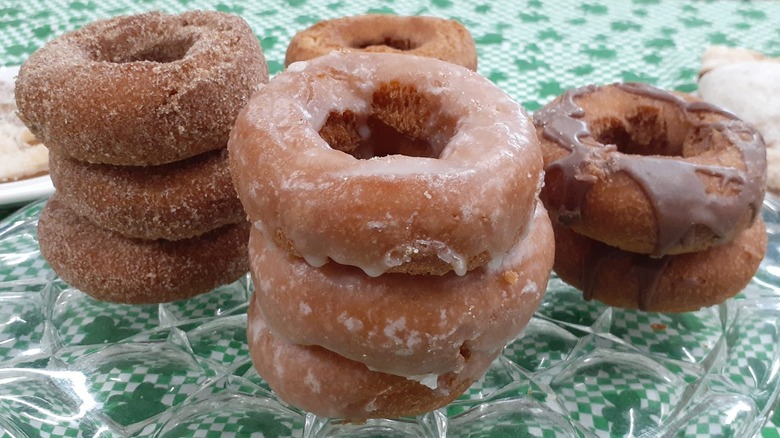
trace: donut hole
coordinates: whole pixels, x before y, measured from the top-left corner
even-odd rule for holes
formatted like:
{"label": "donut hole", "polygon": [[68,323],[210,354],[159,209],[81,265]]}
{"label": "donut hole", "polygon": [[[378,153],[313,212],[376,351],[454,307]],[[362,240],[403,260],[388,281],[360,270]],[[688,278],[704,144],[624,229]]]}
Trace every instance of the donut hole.
{"label": "donut hole", "polygon": [[350,46],[352,49],[369,50],[376,48],[380,49],[389,48],[401,51],[410,51],[415,49],[420,46],[414,41],[405,38],[383,37],[357,41]]}
{"label": "donut hole", "polygon": [[157,35],[152,38],[148,37],[140,41],[116,41],[107,39],[101,42],[99,49],[93,53],[93,60],[120,64],[138,62],[169,63],[182,60],[195,43],[194,37],[183,35],[178,36],[164,35]]}
{"label": "donut hole", "polygon": [[660,110],[654,107],[639,107],[630,113],[622,115],[622,119],[616,116],[600,118],[590,123],[594,139],[603,144],[615,145],[619,152],[626,154],[648,156],[652,155],[674,157],[680,157],[684,156],[683,142],[676,133],[670,132],[669,125]]}
{"label": "donut hole", "polygon": [[414,87],[391,83],[381,85],[373,95],[371,110],[366,114],[358,114],[352,111],[332,112],[319,132],[320,136],[334,149],[347,153],[359,159],[368,159],[393,155],[401,155],[413,157],[438,158],[454,134],[457,120],[443,112],[441,103],[437,97],[431,94],[419,92]]}

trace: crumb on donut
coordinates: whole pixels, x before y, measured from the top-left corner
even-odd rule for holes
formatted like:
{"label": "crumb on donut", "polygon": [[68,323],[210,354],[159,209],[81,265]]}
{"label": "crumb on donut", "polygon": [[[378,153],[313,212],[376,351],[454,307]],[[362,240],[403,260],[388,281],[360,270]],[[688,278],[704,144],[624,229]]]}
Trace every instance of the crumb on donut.
{"label": "crumb on donut", "polygon": [[505,282],[511,285],[512,285],[516,284],[519,279],[519,276],[517,272],[512,271],[508,271],[504,273],[503,277]]}

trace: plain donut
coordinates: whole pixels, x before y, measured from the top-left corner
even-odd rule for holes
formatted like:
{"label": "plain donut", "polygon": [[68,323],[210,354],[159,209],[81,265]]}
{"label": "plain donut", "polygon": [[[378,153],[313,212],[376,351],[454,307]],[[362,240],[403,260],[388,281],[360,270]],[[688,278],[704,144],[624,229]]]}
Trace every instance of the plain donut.
{"label": "plain donut", "polygon": [[542,179],[542,159],[534,129],[523,109],[487,79],[464,68],[435,59],[385,53],[333,53],[291,66],[255,94],[238,118],[228,145],[234,178],[243,205],[251,221],[279,245],[304,258],[314,266],[321,266],[329,260],[362,268],[370,277],[389,272],[441,275],[452,270],[461,275],[507,253],[528,225]]}
{"label": "plain donut", "polygon": [[321,21],[294,35],[288,46],[285,59],[285,67],[295,62],[308,60],[335,51],[355,51],[400,53],[434,58],[460,65],[476,72],[477,66],[477,52],[475,44],[468,30],[459,22],[436,17],[416,16],[400,16],[376,14],[368,14]]}
{"label": "plain donut", "polygon": [[614,84],[600,87],[591,86],[570,90],[534,114],[545,159],[545,186],[541,196],[554,221],[591,238],[628,251],[659,256],[697,251],[727,242],[752,225],[760,210],[766,186],[766,157],[762,137],[751,127],[725,111],[689,96],[679,95],[641,84]]}
{"label": "plain donut", "polygon": [[16,99],[20,117],[34,134],[51,150],[86,162],[122,165],[158,165],[191,157],[204,152],[224,147],[236,116],[251,94],[268,79],[268,71],[259,42],[245,21],[239,17],[218,12],[191,11],[178,16],[153,12],[98,21],[54,39],[32,54],[21,67],[16,83]]}

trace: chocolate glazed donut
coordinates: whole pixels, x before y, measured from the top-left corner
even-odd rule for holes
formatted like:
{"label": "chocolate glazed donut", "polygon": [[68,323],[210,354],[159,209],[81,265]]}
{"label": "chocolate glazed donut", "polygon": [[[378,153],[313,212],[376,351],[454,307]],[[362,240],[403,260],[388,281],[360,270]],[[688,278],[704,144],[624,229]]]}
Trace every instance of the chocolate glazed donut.
{"label": "chocolate glazed donut", "polygon": [[542,198],[554,221],[589,237],[624,250],[658,256],[696,251],[727,242],[752,225],[760,209],[766,186],[766,156],[762,138],[752,127],[720,108],[645,85],[628,83],[597,87],[592,86],[571,90],[533,115],[544,153],[546,176]]}
{"label": "chocolate glazed donut", "polygon": [[766,230],[759,215],[766,184],[766,159],[763,139],[753,128],[726,111],[686,95],[670,93],[647,85],[629,83],[569,90],[533,116],[545,160],[545,185],[540,195],[554,222],[556,246],[554,269],[561,279],[582,290],[586,300],[597,299],[610,305],[650,311],[681,312],[716,304],[738,293],[750,281],[766,251]]}

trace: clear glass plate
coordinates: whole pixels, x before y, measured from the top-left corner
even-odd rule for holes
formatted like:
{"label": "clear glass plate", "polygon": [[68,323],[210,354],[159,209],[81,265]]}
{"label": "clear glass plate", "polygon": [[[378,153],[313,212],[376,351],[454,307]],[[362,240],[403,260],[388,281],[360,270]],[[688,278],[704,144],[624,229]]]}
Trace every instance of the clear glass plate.
{"label": "clear glass plate", "polygon": [[58,279],[39,254],[35,229],[42,202],[27,206],[4,221],[0,227],[0,431],[11,437],[123,437],[127,436],[190,437],[255,436],[271,437],[402,436],[494,437],[541,436],[706,436],[747,437],[759,432],[777,398],[780,342],[780,203],[774,198],[766,199],[763,212],[768,226],[769,251],[755,278],[738,297],[722,305],[690,313],[672,315],[621,310],[582,300],[581,294],[552,277],[544,302],[522,335],[509,345],[485,376],[451,405],[421,417],[351,424],[306,414],[279,401],[251,366],[246,342],[245,313],[252,286],[246,278],[189,300],[158,305],[134,306],[97,302]]}

